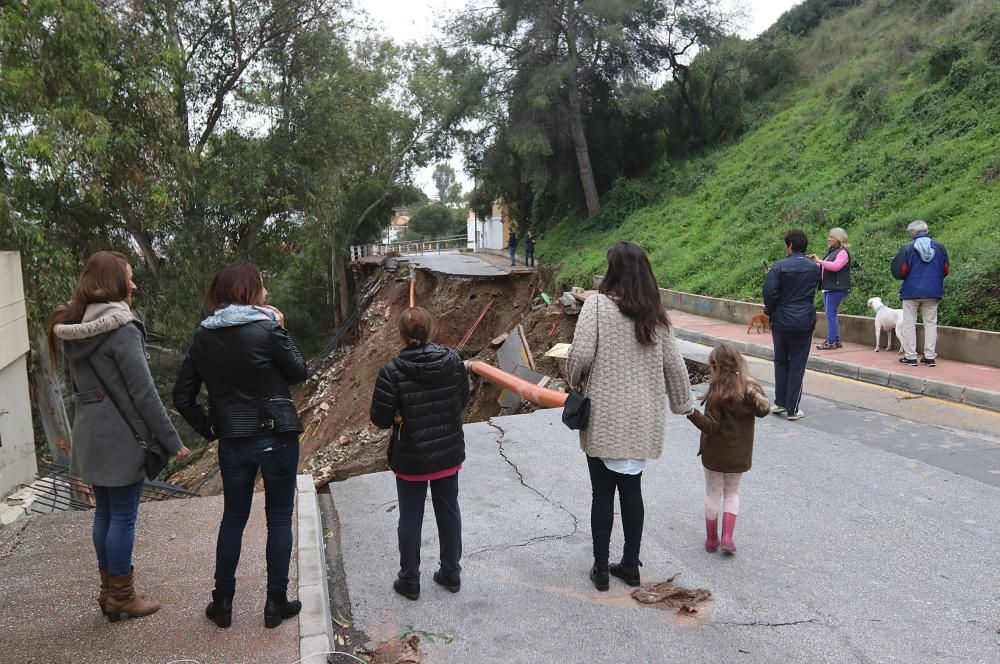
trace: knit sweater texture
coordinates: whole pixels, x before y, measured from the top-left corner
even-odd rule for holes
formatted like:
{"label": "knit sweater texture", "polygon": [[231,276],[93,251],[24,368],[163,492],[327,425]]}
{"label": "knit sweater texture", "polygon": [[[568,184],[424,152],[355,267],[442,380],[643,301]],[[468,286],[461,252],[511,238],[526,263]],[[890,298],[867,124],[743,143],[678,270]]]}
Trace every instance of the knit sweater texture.
{"label": "knit sweater texture", "polygon": [[655,459],[661,456],[665,434],[667,397],[672,413],[683,414],[692,408],[692,394],[686,365],[678,350],[675,338],[666,326],[658,327],[655,345],[643,346],[636,337],[634,321],[621,313],[614,300],[604,295],[595,295],[588,298],[580,312],[568,361],[569,382],[574,386],[585,385],[584,391],[591,401],[588,429],[580,432],[581,447],[587,455],[603,458]]}

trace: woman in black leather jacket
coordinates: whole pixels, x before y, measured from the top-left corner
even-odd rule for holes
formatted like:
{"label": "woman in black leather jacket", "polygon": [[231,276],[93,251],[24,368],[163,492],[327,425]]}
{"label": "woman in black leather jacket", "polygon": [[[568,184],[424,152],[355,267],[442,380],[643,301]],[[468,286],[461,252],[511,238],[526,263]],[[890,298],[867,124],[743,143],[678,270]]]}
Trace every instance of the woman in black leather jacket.
{"label": "woman in black leather jacket", "polygon": [[[218,454],[224,490],[224,511],[218,534],[213,598],[205,614],[221,628],[230,625],[243,530],[249,517],[258,468],[263,475],[268,534],[266,548],[267,574],[267,600],[264,612],[265,627],[275,627],[301,610],[300,601],[287,601],[288,572],[292,541],[291,525],[299,451],[298,438],[303,429],[290,394],[289,385],[303,382],[308,374],[304,361],[284,326],[284,317],[278,310],[265,304],[266,293],[258,268],[249,264],[224,266],[214,278],[205,297],[205,311],[211,314],[198,327],[174,387],[173,400],[175,407],[197,432],[208,440],[220,439]],[[208,413],[197,400],[202,383],[208,390]]]}

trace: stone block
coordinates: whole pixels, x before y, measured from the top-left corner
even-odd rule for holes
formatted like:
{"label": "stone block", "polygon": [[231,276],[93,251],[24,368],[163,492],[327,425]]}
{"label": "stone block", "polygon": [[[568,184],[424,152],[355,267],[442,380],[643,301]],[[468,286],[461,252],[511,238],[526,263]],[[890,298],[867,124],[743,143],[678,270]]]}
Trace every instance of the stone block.
{"label": "stone block", "polygon": [[313,635],[306,637],[300,638],[300,664],[327,664],[328,661],[336,661],[327,659],[327,653],[334,650],[326,635]]}
{"label": "stone block", "polygon": [[995,411],[1000,411],[1000,393],[983,389],[969,387],[965,389],[962,401],[967,404]]}
{"label": "stone block", "polygon": [[860,366],[836,360],[829,360],[830,366],[829,370],[831,374],[856,380],[859,378],[859,374]]}
{"label": "stone block", "polygon": [[926,395],[951,401],[960,402],[962,401],[964,393],[967,388],[965,386],[934,380],[925,380],[924,391]]}
{"label": "stone block", "polygon": [[888,387],[917,394],[924,394],[924,389],[925,379],[915,375],[897,372],[890,372]]}
{"label": "stone block", "polygon": [[885,370],[872,367],[860,366],[858,379],[862,381],[882,386],[888,386],[889,382],[890,372]]}

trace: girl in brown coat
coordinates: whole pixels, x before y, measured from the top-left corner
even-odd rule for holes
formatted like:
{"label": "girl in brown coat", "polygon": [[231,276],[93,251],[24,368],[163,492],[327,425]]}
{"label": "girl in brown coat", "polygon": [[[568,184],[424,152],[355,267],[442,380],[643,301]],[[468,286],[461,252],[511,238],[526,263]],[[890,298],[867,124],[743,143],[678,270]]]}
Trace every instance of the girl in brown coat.
{"label": "girl in brown coat", "polygon": [[705,547],[709,553],[719,549],[718,518],[720,502],[723,506],[722,549],[725,553],[735,553],[733,534],[739,506],[739,487],[742,474],[751,468],[755,421],[755,417],[765,417],[770,411],[770,404],[759,384],[749,377],[745,361],[739,350],[729,344],[721,344],[709,354],[710,379],[709,388],[701,400],[705,407],[705,412],[694,411],[687,417],[702,431],[699,453],[702,457],[706,481],[705,515],[707,536]]}

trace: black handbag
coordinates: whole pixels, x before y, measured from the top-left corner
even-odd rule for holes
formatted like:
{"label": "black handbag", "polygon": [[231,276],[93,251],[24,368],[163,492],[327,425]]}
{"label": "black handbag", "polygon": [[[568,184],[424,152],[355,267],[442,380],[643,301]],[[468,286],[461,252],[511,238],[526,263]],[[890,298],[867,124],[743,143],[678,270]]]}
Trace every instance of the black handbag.
{"label": "black handbag", "polygon": [[144,449],[144,474],[150,480],[155,480],[166,467],[168,459],[162,454],[147,443],[115,399],[94,365],[88,355],[87,362],[101,386],[103,393],[110,401],[130,430],[138,443]]}
{"label": "black handbag", "polygon": [[[565,425],[572,430],[585,430],[588,426],[591,402],[582,390],[578,389],[571,389],[567,395],[562,414],[562,420]],[[599,344],[599,299],[598,301],[597,343]],[[596,356],[596,344],[595,346],[595,358]],[[599,297],[598,294],[593,297]]]}

